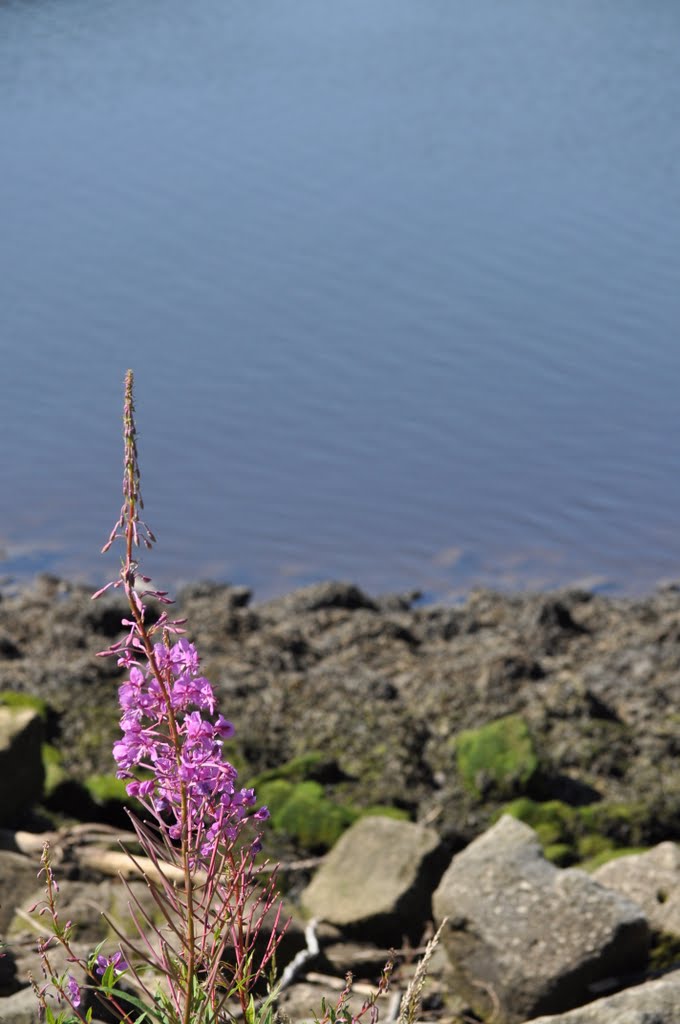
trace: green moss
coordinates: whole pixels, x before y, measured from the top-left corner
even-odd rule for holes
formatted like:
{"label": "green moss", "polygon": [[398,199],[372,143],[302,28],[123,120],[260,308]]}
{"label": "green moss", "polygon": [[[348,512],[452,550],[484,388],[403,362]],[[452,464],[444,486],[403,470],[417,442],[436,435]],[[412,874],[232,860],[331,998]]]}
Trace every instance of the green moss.
{"label": "green moss", "polygon": [[511,802],[503,807],[499,813],[508,813],[529,825],[535,830],[547,858],[563,866],[576,860],[575,845],[575,823],[577,819],[577,812],[575,808],[556,800],[543,802],[538,802],[525,797]]}
{"label": "green moss", "polygon": [[43,722],[47,721],[49,707],[46,701],[31,695],[8,690],[0,693],[0,705],[7,707],[20,709],[29,708],[38,712]]}
{"label": "green moss", "polygon": [[495,796],[502,799],[510,797],[525,790],[537,772],[538,760],[530,733],[524,719],[517,715],[510,715],[473,730],[467,730],[459,733],[456,739],[456,756],[458,769],[466,789],[477,797]]}
{"label": "green moss", "polygon": [[256,788],[256,793],[259,806],[265,806],[269,809],[272,825],[276,828],[276,819],[280,810],[291,797],[294,789],[294,784],[284,779],[272,779],[271,781],[259,783]]}
{"label": "green moss", "polygon": [[292,759],[281,766],[262,772],[249,781],[249,785],[258,790],[264,783],[268,783],[274,780],[287,780],[294,783],[304,781],[327,759],[321,752],[311,751]]}
{"label": "green moss", "polygon": [[357,817],[363,817],[372,816],[387,817],[396,820],[409,821],[411,817],[407,811],[403,809],[388,805],[374,805],[364,808],[356,809]]}
{"label": "green moss", "polygon": [[313,850],[330,848],[344,831],[357,818],[354,813],[326,798],[319,784],[309,781],[298,784],[290,798],[278,814],[277,827],[294,838],[299,845],[306,849]]}
{"label": "green moss", "polygon": [[578,855],[578,860],[583,861],[590,860],[610,853],[615,847],[609,838],[598,833],[589,833],[577,839],[576,847]]}
{"label": "green moss", "polygon": [[93,774],[84,781],[84,786],[91,798],[96,804],[103,805],[111,801],[128,804],[132,803],[126,792],[126,781],[118,778],[112,774]]}
{"label": "green moss", "polygon": [[578,866],[585,871],[593,871],[603,864],[620,857],[646,852],[649,847],[621,847],[615,848],[611,846],[602,850],[597,854],[583,861]]}
{"label": "green moss", "polygon": [[596,803],[578,809],[583,833],[598,833],[606,836],[612,840],[611,846],[634,846],[645,845],[650,826],[654,824],[649,815],[654,816],[654,811],[646,801],[626,802],[606,802]]}
{"label": "green moss", "polygon": [[559,801],[537,802],[524,797],[505,805],[499,813],[508,813],[527,823],[535,830],[547,856],[557,864],[579,862],[588,871],[614,857],[645,848],[644,838],[650,812],[641,802],[628,804],[601,802],[581,807],[572,807]]}
{"label": "green moss", "polygon": [[554,843],[545,846],[543,851],[546,858],[558,867],[566,867],[573,864],[573,849],[569,844],[561,843]]}
{"label": "green moss", "polygon": [[652,932],[652,942],[649,957],[649,966],[656,971],[667,970],[680,965],[680,936],[662,932]]}
{"label": "green moss", "polygon": [[310,850],[329,849],[342,833],[358,816],[358,812],[335,802],[328,798],[320,784],[312,780],[294,783],[284,779],[274,779],[260,785],[258,795],[260,802],[269,808],[273,828],[293,839],[299,847]]}
{"label": "green moss", "polygon": [[291,760],[279,767],[265,771],[249,779],[248,784],[255,789],[259,806],[265,805],[269,809],[271,826],[274,832],[293,841],[299,848],[311,851],[330,849],[345,829],[360,817],[371,815],[385,816],[400,820],[409,820],[410,816],[407,810],[388,805],[378,804],[359,806],[349,799],[343,799],[342,779],[330,790],[327,779],[337,777],[337,764],[325,753],[310,751]]}
{"label": "green moss", "polygon": [[48,798],[60,784],[66,781],[68,776],[63,763],[63,759],[59,750],[50,744],[43,743],[41,747],[41,753],[45,777],[44,788],[44,794]]}

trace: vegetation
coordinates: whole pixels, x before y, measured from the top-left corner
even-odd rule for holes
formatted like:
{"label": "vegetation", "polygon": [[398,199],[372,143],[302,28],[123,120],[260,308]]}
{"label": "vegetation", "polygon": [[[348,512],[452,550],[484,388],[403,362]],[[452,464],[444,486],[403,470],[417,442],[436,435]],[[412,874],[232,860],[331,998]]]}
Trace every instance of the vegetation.
{"label": "vegetation", "polygon": [[523,718],[518,715],[509,715],[476,729],[461,731],[456,740],[456,757],[458,771],[468,792],[479,798],[492,797],[506,799],[526,790],[538,771],[538,759],[530,732]]}

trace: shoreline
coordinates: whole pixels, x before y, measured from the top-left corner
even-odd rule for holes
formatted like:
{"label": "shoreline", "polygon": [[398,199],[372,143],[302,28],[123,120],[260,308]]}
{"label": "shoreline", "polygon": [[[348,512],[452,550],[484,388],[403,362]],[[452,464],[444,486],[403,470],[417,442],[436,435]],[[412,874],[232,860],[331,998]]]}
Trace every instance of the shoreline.
{"label": "shoreline", "polygon": [[[309,777],[320,784],[325,799],[351,811],[376,804],[395,807],[413,820],[430,820],[456,846],[476,836],[505,805],[524,798],[538,805],[556,800],[568,808],[599,805],[619,808],[592,827],[614,845],[642,845],[680,835],[680,770],[677,762],[680,698],[680,588],[670,584],[643,598],[615,597],[572,589],[536,594],[502,594],[480,588],[459,605],[417,604],[414,593],[372,597],[351,583],[316,584],[268,601],[252,603],[249,588],[199,582],[181,590],[177,605],[222,705],[237,729],[230,752],[243,778],[257,778],[314,755]],[[66,774],[82,782],[93,774],[112,773],[111,746],[117,735],[116,687],[121,674],[111,660],[95,658],[119,634],[124,608],[115,596],[91,602],[89,588],[43,576],[31,587],[0,601],[0,690],[27,694],[48,702],[52,724],[49,740],[58,750]],[[579,821],[567,810],[555,827],[555,844],[566,843],[565,859],[577,859],[587,848]],[[493,763],[474,766],[486,747],[491,763],[498,745],[509,764],[505,775]],[[462,736],[472,747],[472,769],[461,752]],[[508,734],[490,735],[483,730],[499,721]]]}

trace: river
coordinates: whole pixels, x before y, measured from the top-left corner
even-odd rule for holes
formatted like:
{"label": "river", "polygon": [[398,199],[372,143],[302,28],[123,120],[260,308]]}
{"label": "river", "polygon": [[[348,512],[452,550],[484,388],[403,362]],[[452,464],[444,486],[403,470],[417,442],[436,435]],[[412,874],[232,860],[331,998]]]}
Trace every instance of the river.
{"label": "river", "polygon": [[148,519],[160,541],[146,565],[160,584],[211,576],[254,586],[260,598],[324,577],[344,577],[376,591],[418,587],[430,598],[453,599],[471,586],[543,587],[577,583],[626,593],[680,576],[680,74],[680,8],[669,0],[342,0],[192,0],[4,0],[0,4],[0,474],[0,574],[22,580],[44,570],[100,582],[116,565],[97,556],[120,504],[120,399],[126,366],[136,369],[140,450]]}

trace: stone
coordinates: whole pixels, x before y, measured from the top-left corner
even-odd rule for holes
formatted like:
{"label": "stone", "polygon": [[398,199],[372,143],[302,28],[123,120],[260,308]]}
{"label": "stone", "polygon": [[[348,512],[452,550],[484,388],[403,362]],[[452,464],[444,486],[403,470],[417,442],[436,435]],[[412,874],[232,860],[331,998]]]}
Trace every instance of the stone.
{"label": "stone", "polygon": [[[59,878],[58,908],[62,920],[71,920],[73,939],[88,945],[92,948],[107,937],[110,929],[101,913],[109,911],[112,898],[112,893],[115,889],[122,890],[122,883],[109,880],[98,882],[75,881]],[[17,911],[8,928],[8,936],[11,938],[20,934],[26,927],[26,916],[30,907],[45,899],[45,888],[34,878],[34,887],[24,905],[17,906]],[[39,922],[37,911],[32,917],[34,921]]]}
{"label": "stone", "polygon": [[659,844],[647,852],[619,857],[602,865],[592,875],[599,883],[624,895],[640,906],[654,929],[680,936],[680,844],[668,841]]}
{"label": "stone", "polygon": [[0,707],[0,825],[14,824],[41,797],[44,780],[44,772],[41,754],[41,745],[43,737],[43,726],[39,713],[33,709]]}
{"label": "stone", "polygon": [[39,1011],[36,997],[31,987],[26,987],[15,992],[11,995],[0,999],[0,1019],[3,1024],[40,1024]]}
{"label": "stone", "polygon": [[449,920],[441,936],[454,971],[455,986],[483,1018],[496,1009],[496,1024],[512,1024],[534,1015],[564,1011],[596,997],[594,986],[606,979],[643,968],[649,949],[649,927],[640,908],[624,897],[603,887],[579,869],[560,870],[544,858],[536,833],[525,824],[506,815],[453,859],[433,897],[435,921]]}
{"label": "stone", "polygon": [[39,886],[38,875],[40,864],[39,856],[29,857],[22,854],[6,850],[0,850],[0,935],[5,934],[14,914],[15,908],[35,892]]}
{"label": "stone", "polygon": [[677,1024],[679,1018],[680,996],[680,971],[675,971],[662,978],[629,988],[563,1014],[539,1017],[531,1020],[530,1024]]}
{"label": "stone", "polygon": [[408,822],[382,817],[368,816],[360,819],[346,831],[327,856],[301,897],[302,906],[309,914],[339,927],[349,936],[391,945],[398,944],[403,934],[417,942],[431,913],[431,894],[439,879],[444,863],[439,837],[434,830]]}

